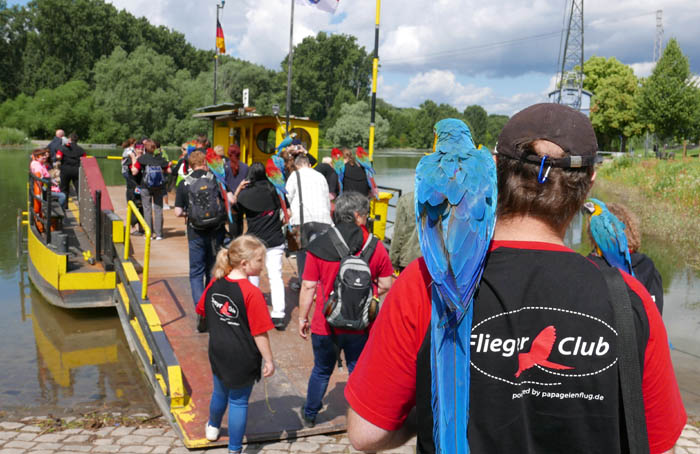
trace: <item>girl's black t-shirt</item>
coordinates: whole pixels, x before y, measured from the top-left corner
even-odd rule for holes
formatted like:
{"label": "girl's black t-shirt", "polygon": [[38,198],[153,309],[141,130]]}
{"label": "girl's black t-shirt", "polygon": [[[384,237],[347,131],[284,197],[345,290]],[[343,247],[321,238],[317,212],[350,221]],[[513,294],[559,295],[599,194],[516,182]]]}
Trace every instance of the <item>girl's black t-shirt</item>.
{"label": "girl's black t-shirt", "polygon": [[344,172],[343,183],[343,191],[353,192],[357,192],[369,197],[371,189],[367,181],[367,177],[365,172],[361,165],[354,165],[346,164]]}
{"label": "girl's black t-shirt", "polygon": [[249,233],[254,235],[264,242],[268,248],[279,246],[283,244],[285,239],[282,229],[283,223],[280,217],[280,203],[279,198],[273,186],[265,180],[261,180],[256,182],[242,191],[239,195],[236,210],[240,215],[245,214]]}
{"label": "girl's black t-shirt", "polygon": [[235,280],[225,277],[211,282],[199,302],[197,308],[198,313],[205,316],[209,334],[209,347],[208,352],[212,371],[228,388],[233,389],[250,386],[260,378],[262,357],[253,337],[274,328],[263,296],[258,288],[245,279]]}

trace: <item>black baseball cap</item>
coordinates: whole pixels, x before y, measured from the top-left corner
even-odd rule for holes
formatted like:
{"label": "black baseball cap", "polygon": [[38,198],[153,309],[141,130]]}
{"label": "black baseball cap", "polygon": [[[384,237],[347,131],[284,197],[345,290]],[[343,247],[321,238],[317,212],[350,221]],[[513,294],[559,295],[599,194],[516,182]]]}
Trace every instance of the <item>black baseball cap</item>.
{"label": "black baseball cap", "polygon": [[495,150],[498,155],[533,163],[540,164],[542,157],[525,151],[521,146],[537,140],[546,140],[556,144],[564,150],[566,155],[560,158],[547,158],[546,163],[552,167],[567,168],[576,168],[592,166],[595,164],[598,146],[595,134],[591,123],[587,116],[572,108],[564,105],[551,103],[541,103],[530,106],[511,117],[502,130],[498,138]]}

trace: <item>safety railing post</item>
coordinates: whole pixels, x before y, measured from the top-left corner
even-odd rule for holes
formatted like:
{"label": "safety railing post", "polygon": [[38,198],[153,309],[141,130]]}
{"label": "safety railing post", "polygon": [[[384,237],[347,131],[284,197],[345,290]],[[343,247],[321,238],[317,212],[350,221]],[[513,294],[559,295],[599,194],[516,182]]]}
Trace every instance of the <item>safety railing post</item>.
{"label": "safety railing post", "polygon": [[131,207],[132,203],[128,201],[127,208],[127,212],[125,228],[124,256],[124,260],[128,260],[129,256],[130,237],[131,229]]}
{"label": "safety railing post", "polygon": [[128,251],[130,231],[130,227],[131,215],[133,214],[144,230],[145,244],[142,278],[142,291],[141,298],[146,300],[150,262],[151,229],[137,208],[133,201],[129,201],[127,211],[127,219],[125,243],[125,260],[128,260]]}
{"label": "safety railing post", "polygon": [[101,190],[96,190],[95,193],[95,256],[95,260],[101,261],[102,249],[102,221],[101,198]]}

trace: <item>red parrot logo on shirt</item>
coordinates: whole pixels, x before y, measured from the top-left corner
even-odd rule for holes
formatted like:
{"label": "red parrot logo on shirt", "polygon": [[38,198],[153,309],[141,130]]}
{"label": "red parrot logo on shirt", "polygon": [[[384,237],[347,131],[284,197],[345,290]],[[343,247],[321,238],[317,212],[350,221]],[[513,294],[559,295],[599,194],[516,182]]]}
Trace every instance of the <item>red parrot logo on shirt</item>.
{"label": "red parrot logo on shirt", "polygon": [[515,375],[516,379],[523,372],[537,365],[552,369],[562,370],[573,369],[573,367],[558,364],[547,360],[551,353],[556,337],[556,331],[555,327],[550,325],[544,328],[535,338],[532,342],[531,348],[528,353],[520,353],[518,356],[519,367]]}
{"label": "red parrot logo on shirt", "polygon": [[214,310],[221,316],[225,319],[234,319],[238,318],[239,313],[238,308],[234,302],[226,295],[215,293],[211,295],[211,299],[213,306]]}

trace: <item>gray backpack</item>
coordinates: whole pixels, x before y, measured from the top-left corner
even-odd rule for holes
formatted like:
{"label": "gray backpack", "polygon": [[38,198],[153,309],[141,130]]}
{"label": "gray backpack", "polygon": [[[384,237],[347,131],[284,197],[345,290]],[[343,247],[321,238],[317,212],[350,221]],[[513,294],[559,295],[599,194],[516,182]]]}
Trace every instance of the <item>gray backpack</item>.
{"label": "gray backpack", "polygon": [[337,328],[360,331],[366,329],[376,316],[377,310],[377,304],[373,294],[372,277],[369,262],[378,242],[378,238],[370,234],[361,251],[359,256],[352,255],[340,232],[333,226],[328,232],[336,250],[342,258],[332,291],[324,305],[324,315],[331,328]]}

